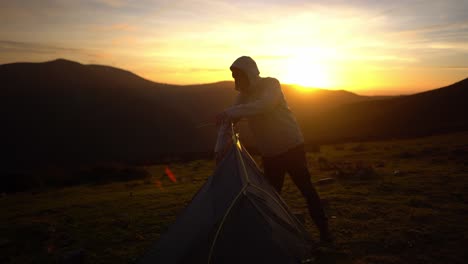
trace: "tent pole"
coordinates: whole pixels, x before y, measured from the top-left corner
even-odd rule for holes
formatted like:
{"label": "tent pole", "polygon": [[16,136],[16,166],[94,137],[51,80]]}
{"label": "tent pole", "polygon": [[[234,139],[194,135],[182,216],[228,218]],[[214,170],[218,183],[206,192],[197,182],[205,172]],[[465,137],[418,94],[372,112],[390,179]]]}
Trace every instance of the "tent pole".
{"label": "tent pole", "polygon": [[221,230],[222,229],[226,219],[233,207],[239,199],[245,190],[248,186],[247,183],[239,192],[231,204],[228,208],[221,221],[214,238],[211,246],[208,258],[208,262],[206,263],[210,264],[214,248]]}

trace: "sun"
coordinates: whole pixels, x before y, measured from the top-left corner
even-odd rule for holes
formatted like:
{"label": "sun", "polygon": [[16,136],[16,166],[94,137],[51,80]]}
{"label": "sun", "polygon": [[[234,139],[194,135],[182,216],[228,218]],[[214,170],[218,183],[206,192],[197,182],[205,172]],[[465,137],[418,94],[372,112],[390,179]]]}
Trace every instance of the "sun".
{"label": "sun", "polygon": [[306,58],[295,58],[290,60],[286,63],[286,67],[283,71],[287,74],[283,78],[283,82],[292,84],[296,84],[307,88],[311,87],[316,88],[329,88],[333,85],[327,68],[324,64],[320,64]]}

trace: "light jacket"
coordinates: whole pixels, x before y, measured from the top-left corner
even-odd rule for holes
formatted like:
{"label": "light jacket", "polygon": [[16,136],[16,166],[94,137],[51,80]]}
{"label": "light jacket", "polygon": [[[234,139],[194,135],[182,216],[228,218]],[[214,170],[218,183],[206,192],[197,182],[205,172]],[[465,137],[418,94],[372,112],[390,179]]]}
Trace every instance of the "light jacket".
{"label": "light jacket", "polygon": [[270,77],[264,78],[260,77],[258,68],[254,60],[249,57],[244,56],[239,58],[232,64],[231,69],[236,68],[241,70],[248,75],[250,83],[250,92],[246,93],[241,91],[238,95],[233,106],[225,110],[228,117],[234,120],[245,118],[253,135],[260,153],[265,157],[271,157],[282,153],[304,142],[303,136],[295,118],[293,114],[290,110],[285,99],[278,80]]}

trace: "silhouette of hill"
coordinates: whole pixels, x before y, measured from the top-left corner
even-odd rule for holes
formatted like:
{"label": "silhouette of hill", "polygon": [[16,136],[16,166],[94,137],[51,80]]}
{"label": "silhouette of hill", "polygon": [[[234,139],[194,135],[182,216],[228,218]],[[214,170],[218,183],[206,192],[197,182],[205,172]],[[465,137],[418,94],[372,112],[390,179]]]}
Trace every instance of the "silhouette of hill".
{"label": "silhouette of hill", "polygon": [[408,96],[395,97],[390,99],[376,100],[345,105],[335,108],[323,115],[303,120],[305,134],[321,141],[333,141],[379,139],[397,137],[412,137],[467,130],[468,122],[466,115],[468,108],[466,101],[468,97],[468,78],[454,84],[441,88]]}
{"label": "silhouette of hill", "polygon": [[46,162],[59,163],[84,163],[100,161],[138,161],[151,159],[163,153],[181,152],[189,145],[197,145],[190,138],[197,137],[193,122],[182,114],[166,95],[167,91],[175,86],[154,83],[143,79],[127,71],[105,66],[91,65],[84,65],[74,62],[61,59],[44,63],[15,63],[0,66],[0,79],[2,84],[0,105],[3,128],[1,134],[3,157],[7,164],[18,164],[22,166],[36,165]]}
{"label": "silhouette of hill", "polygon": [[[0,65],[0,114],[3,128],[0,133],[3,168],[23,168],[39,166],[46,164],[69,165],[111,162],[150,163],[168,156],[186,156],[208,154],[213,148],[216,130],[212,127],[196,128],[202,122],[212,120],[213,116],[231,104],[236,94],[233,82],[223,82],[185,86],[156,83],[142,78],[128,71],[103,65],[86,65],[62,59],[41,63],[15,63]],[[304,91],[290,85],[283,85],[284,92],[302,127],[307,141],[319,142],[418,135],[452,131],[468,128],[464,116],[467,107],[462,103],[467,97],[467,79],[454,85],[424,93],[401,97],[380,98],[363,96],[344,91],[332,91],[316,89]]]}

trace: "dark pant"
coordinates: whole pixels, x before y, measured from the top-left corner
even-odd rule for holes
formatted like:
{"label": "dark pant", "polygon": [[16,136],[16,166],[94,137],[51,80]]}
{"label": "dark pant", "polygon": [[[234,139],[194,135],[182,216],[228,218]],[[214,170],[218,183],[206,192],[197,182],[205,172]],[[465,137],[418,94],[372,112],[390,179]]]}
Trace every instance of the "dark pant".
{"label": "dark pant", "polygon": [[262,157],[265,176],[279,194],[280,193],[284,182],[285,173],[287,172],[306,200],[311,217],[318,228],[321,234],[328,233],[328,220],[325,214],[319,197],[311,181],[311,176],[307,167],[307,162],[303,143],[302,144],[278,155],[271,157]]}

